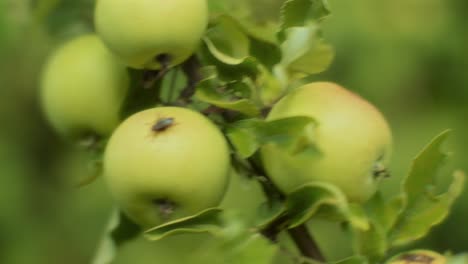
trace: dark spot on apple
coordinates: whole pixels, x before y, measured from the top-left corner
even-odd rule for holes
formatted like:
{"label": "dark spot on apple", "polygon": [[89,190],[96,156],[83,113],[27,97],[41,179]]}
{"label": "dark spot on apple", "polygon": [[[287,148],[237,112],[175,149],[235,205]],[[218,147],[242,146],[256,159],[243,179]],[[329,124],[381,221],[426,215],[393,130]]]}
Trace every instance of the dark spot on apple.
{"label": "dark spot on apple", "polygon": [[170,127],[174,125],[174,121],[175,119],[171,117],[167,117],[169,118],[161,118],[157,120],[156,124],[155,124],[151,127],[152,131],[157,132],[162,132],[166,130]]}
{"label": "dark spot on apple", "polygon": [[428,264],[432,263],[434,259],[433,257],[421,254],[405,254],[400,257],[400,260],[402,260],[408,263],[423,263]]}
{"label": "dark spot on apple", "polygon": [[160,198],[162,199],[157,199],[152,202],[157,206],[157,209],[160,215],[163,219],[169,219],[171,215],[177,207],[177,205],[173,202],[170,200],[166,198]]}

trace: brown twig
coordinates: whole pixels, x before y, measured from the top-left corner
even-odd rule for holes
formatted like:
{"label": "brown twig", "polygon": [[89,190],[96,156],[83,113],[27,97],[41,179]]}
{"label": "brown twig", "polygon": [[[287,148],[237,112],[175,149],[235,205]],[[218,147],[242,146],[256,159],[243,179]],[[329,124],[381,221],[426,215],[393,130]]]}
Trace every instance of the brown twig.
{"label": "brown twig", "polygon": [[197,84],[201,81],[203,77],[200,71],[201,65],[200,61],[198,59],[195,55],[193,55],[186,61],[182,64],[182,69],[185,74],[187,77],[187,85],[185,89],[181,92],[181,97],[185,100],[190,100],[190,96],[191,98],[195,93],[196,88]]}
{"label": "brown twig", "polygon": [[[288,233],[296,245],[303,256],[312,259],[325,263],[325,259],[312,235],[305,224],[300,225],[291,229],[287,229]],[[263,177],[264,180],[259,180],[265,193],[270,200],[277,199],[284,199],[285,195],[274,185],[264,169],[255,159],[251,158],[248,161],[256,175]],[[262,235],[274,242],[276,242],[278,234],[288,227],[289,218],[287,214],[283,214],[271,223],[261,231]]]}
{"label": "brown twig", "polygon": [[303,256],[322,262],[325,262],[325,259],[316,242],[313,237],[307,229],[307,228],[304,224],[294,228],[288,229],[288,233],[293,240],[296,245]]}

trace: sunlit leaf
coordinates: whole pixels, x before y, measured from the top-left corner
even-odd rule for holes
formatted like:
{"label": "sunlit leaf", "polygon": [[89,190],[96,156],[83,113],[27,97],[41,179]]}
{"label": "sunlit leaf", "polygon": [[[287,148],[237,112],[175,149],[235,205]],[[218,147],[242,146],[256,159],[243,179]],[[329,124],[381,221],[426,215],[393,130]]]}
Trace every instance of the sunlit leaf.
{"label": "sunlit leaf", "polygon": [[301,73],[306,74],[316,74],[325,71],[331,64],[334,58],[335,54],[333,47],[331,45],[327,44],[321,39],[314,43],[310,49],[310,50],[289,65],[289,70],[293,72]]}
{"label": "sunlit leaf", "polygon": [[249,55],[250,42],[249,39],[236,22],[230,16],[220,16],[217,20],[215,25],[209,28],[205,37],[205,42],[210,46],[210,50],[217,59],[227,64],[238,64]]}
{"label": "sunlit leaf", "polygon": [[421,196],[425,196],[427,193],[427,188],[434,185],[434,178],[439,168],[447,158],[446,154],[440,151],[442,145],[445,141],[449,134],[449,131],[445,131],[434,139],[414,160],[410,171],[403,183],[403,190],[406,197],[405,201],[406,201],[405,205],[410,207],[414,203],[416,203]]}
{"label": "sunlit leaf", "polygon": [[334,57],[334,51],[332,47],[324,42],[320,35],[320,29],[318,24],[313,23],[303,27],[292,27],[285,30],[285,39],[281,46],[283,57],[281,63],[290,73],[314,74],[319,73],[327,69],[331,63]]}
{"label": "sunlit leaf", "polygon": [[331,13],[330,12],[327,0],[286,0],[281,9],[281,19],[282,23],[281,28],[284,29],[291,27],[299,27],[304,25],[311,21],[320,21]]}
{"label": "sunlit leaf", "polygon": [[254,77],[258,72],[258,62],[254,57],[248,56],[241,58],[235,58],[223,53],[217,49],[215,45],[208,38],[204,38],[203,44],[200,50],[206,64],[216,66],[217,71],[220,78],[225,81],[238,80],[242,79],[245,77]]}
{"label": "sunlit leaf", "polygon": [[222,210],[218,208],[211,208],[203,211],[195,215],[186,217],[172,221],[150,229],[144,232],[144,234],[147,239],[154,241],[159,240],[171,235],[187,233],[204,233],[219,234],[223,228],[224,224],[222,217]]}
{"label": "sunlit leaf", "polygon": [[[239,71],[252,76],[256,74],[258,61],[266,67],[270,69],[281,60],[281,51],[275,36],[275,32],[268,28],[260,27],[246,20],[240,20],[228,15],[220,15],[206,33],[204,40],[207,51],[203,53],[210,63],[215,63],[219,68],[221,78],[231,75],[230,71]],[[241,79],[241,75],[234,75]]]}
{"label": "sunlit leaf", "polygon": [[264,237],[258,234],[253,234],[247,238],[243,241],[234,246],[230,245],[230,247],[226,249],[226,257],[224,263],[229,264],[249,263],[262,264],[270,264],[275,256],[278,249],[278,247],[270,241]]}
{"label": "sunlit leaf", "polygon": [[255,81],[256,87],[258,87],[260,97],[264,105],[273,105],[284,93],[286,89],[286,85],[283,85],[280,80],[278,80],[274,74],[262,67],[260,67],[260,71]]}
{"label": "sunlit leaf", "polygon": [[390,240],[392,245],[402,245],[425,236],[433,226],[438,224],[445,219],[449,212],[452,205],[463,189],[465,176],[461,171],[455,172],[453,180],[449,188],[445,193],[439,194],[435,193],[435,177],[439,167],[446,160],[446,155],[440,151],[441,146],[448,135],[448,131],[445,131],[434,139],[414,160],[410,171],[408,175],[404,180],[402,189],[403,195],[403,204],[401,212],[390,234]]}
{"label": "sunlit leaf", "polygon": [[393,227],[396,221],[398,216],[402,209],[403,205],[403,196],[397,196],[389,200],[385,199],[380,192],[373,196],[371,200],[366,204],[370,217],[375,221],[387,232]]}
{"label": "sunlit leaf", "polygon": [[244,158],[251,156],[263,145],[269,143],[277,144],[293,154],[297,154],[306,150],[312,150],[318,153],[319,151],[315,144],[314,137],[315,121],[312,117],[298,116],[270,121],[266,121],[258,119],[252,119],[242,120],[230,125],[227,130],[227,135],[240,155]]}
{"label": "sunlit leaf", "polygon": [[254,117],[259,115],[260,111],[257,106],[249,97],[251,97],[251,89],[247,83],[241,82],[219,83],[215,77],[211,77],[200,82],[197,87],[195,97],[199,100],[216,106],[225,109],[236,111],[248,116]]}
{"label": "sunlit leaf", "polygon": [[360,256],[353,256],[339,261],[333,262],[330,263],[337,264],[368,264],[369,262],[366,257]]}
{"label": "sunlit leaf", "polygon": [[461,171],[454,173],[454,179],[447,192],[434,197],[429,195],[421,198],[411,204],[400,217],[390,237],[393,245],[402,245],[423,237],[423,236],[427,234],[432,227],[440,223],[448,216],[451,207],[456,199],[462,193],[465,179],[465,175]]}
{"label": "sunlit leaf", "polygon": [[329,183],[318,182],[314,182],[303,185],[288,195],[285,203],[286,209],[286,213],[289,219],[289,227],[295,227],[302,224],[310,219],[314,215],[324,206],[333,208],[354,227],[361,230],[365,230],[369,228],[369,225],[366,217],[357,206],[349,204],[345,196],[339,188]]}
{"label": "sunlit leaf", "polygon": [[353,246],[356,254],[360,255],[365,256],[369,259],[371,263],[376,263],[384,257],[388,249],[387,239],[385,230],[377,223],[370,221],[369,224],[369,228],[366,230],[353,229]]}

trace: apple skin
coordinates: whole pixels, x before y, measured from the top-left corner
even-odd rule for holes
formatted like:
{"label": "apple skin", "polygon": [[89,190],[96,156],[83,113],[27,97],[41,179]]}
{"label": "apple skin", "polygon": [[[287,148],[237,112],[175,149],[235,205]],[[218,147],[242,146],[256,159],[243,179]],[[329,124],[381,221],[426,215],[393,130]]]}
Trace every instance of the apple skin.
{"label": "apple skin", "polygon": [[95,22],[97,31],[109,48],[130,67],[140,69],[152,69],[156,70],[161,68],[161,63],[157,60],[158,56],[168,55],[170,59],[169,66],[177,65],[184,61],[193,53],[201,39],[208,22],[208,7],[207,0],[98,0],[95,10]]}
{"label": "apple skin", "polygon": [[[208,119],[197,112],[188,109],[176,107],[158,107],[134,114],[122,123],[112,135],[105,151],[104,160],[104,174],[109,187],[116,201],[124,212],[135,222],[145,228],[150,228],[168,221],[195,214],[205,209],[217,206],[221,201],[225,193],[229,178],[230,166],[230,156],[229,149],[226,139],[217,127]],[[156,131],[152,130],[157,122],[172,117],[174,122],[163,130]]]}
{"label": "apple skin", "polygon": [[315,139],[321,154],[315,155],[304,153],[293,155],[273,144],[267,144],[261,148],[262,160],[266,170],[273,181],[283,192],[290,193],[303,184],[316,181],[329,182],[339,187],[351,202],[363,202],[369,199],[375,192],[380,178],[375,168],[381,169],[385,167],[391,154],[392,137],[390,129],[383,115],[372,105],[364,99],[334,83],[322,82],[318,82],[305,85],[293,91],[280,100],[273,108],[266,120],[272,120],[295,116],[310,116],[319,122],[317,128],[310,131],[311,137]]}
{"label": "apple skin", "polygon": [[389,264],[419,264],[417,263],[424,264],[443,264],[447,263],[446,257],[436,252],[431,251],[427,250],[418,249],[396,255],[384,263]]}
{"label": "apple skin", "polygon": [[75,138],[90,134],[105,136],[109,135],[120,122],[119,117],[120,111],[129,87],[129,77],[126,68],[107,49],[99,38],[93,34],[78,37],[69,41],[57,49],[48,60],[43,73],[41,83],[41,99],[43,109],[47,118],[56,130],[67,137]]}

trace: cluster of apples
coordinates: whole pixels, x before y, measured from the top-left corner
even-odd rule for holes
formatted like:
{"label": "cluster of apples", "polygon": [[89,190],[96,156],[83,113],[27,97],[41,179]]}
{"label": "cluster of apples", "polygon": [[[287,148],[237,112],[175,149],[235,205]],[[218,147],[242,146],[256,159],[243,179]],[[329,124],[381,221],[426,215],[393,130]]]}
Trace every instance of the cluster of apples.
{"label": "cluster of apples", "polygon": [[[175,66],[183,62],[194,53],[206,29],[208,21],[208,9],[206,0],[97,0],[95,12],[95,23],[97,33],[79,37],[66,43],[54,52],[46,65],[42,79],[41,96],[44,111],[52,126],[65,137],[76,139],[90,134],[109,139],[104,154],[104,175],[112,194],[123,211],[135,222],[147,228],[219,205],[229,183],[230,161],[230,149],[225,137],[213,122],[198,112],[183,107],[157,107],[134,114],[124,121],[120,120],[120,112],[128,92],[130,84],[127,67],[138,69],[158,69]],[[391,148],[391,133],[386,121],[376,108],[360,97],[333,83],[318,82],[306,85],[295,90],[281,99],[273,108],[266,120],[271,120],[298,115],[314,117],[319,124],[314,136],[323,155],[318,158],[292,155],[273,144],[266,144],[261,150],[263,164],[270,177],[280,190],[288,194],[301,185],[313,181],[323,181],[330,182],[340,187],[351,201],[362,202],[369,198],[376,190],[379,177],[384,172]]]}

